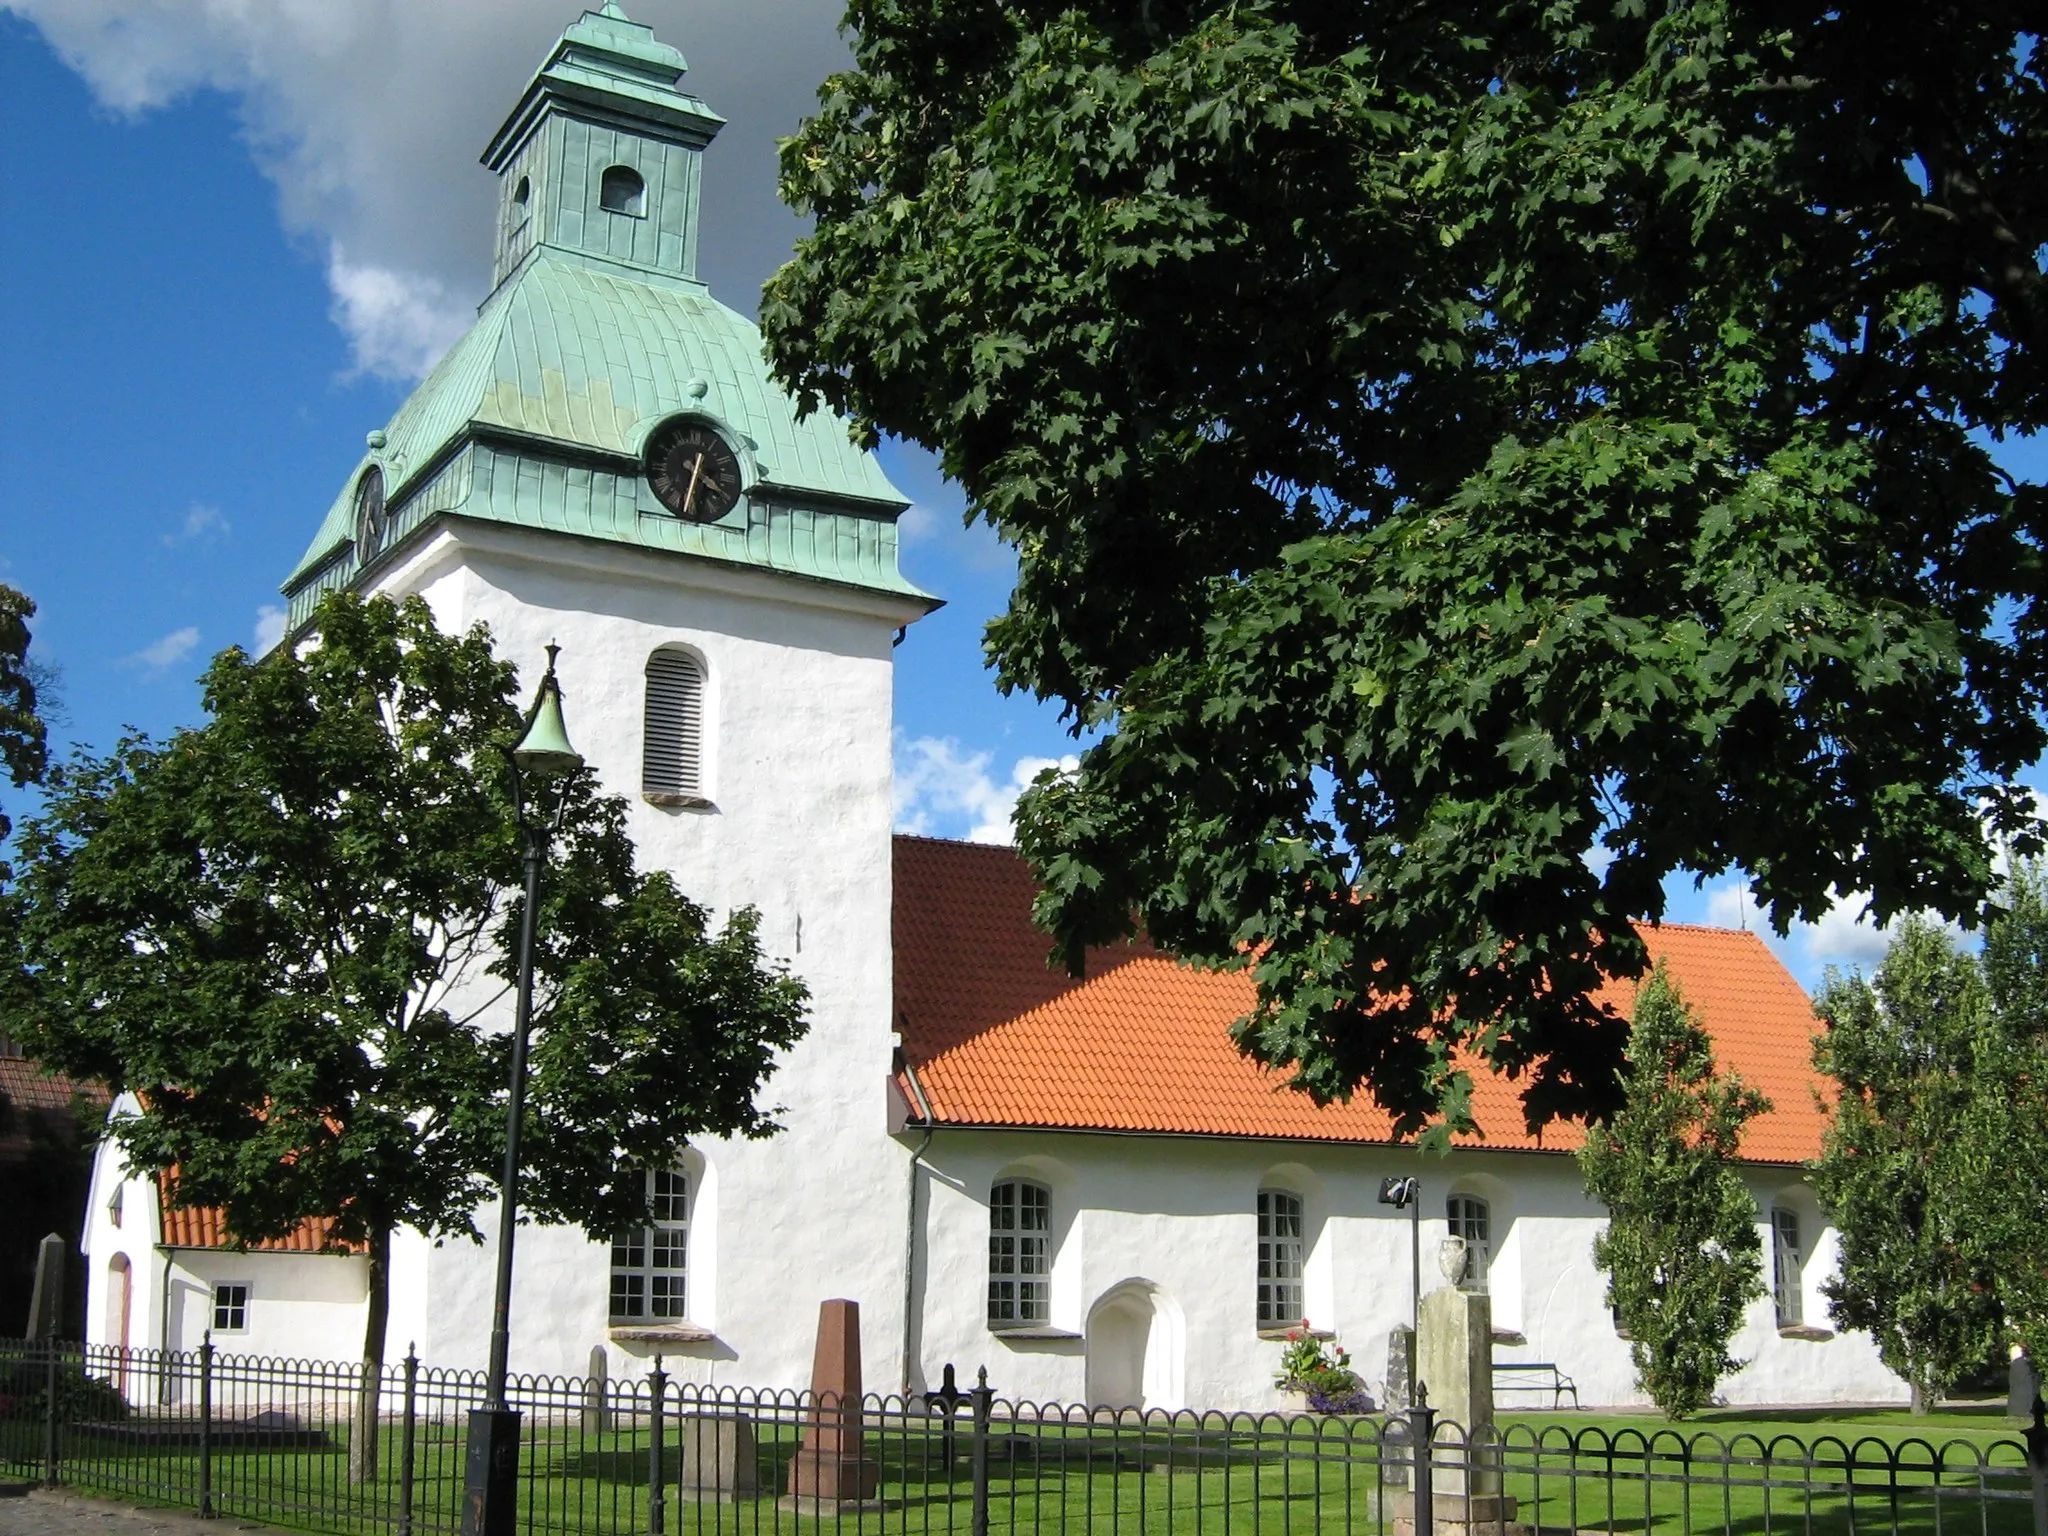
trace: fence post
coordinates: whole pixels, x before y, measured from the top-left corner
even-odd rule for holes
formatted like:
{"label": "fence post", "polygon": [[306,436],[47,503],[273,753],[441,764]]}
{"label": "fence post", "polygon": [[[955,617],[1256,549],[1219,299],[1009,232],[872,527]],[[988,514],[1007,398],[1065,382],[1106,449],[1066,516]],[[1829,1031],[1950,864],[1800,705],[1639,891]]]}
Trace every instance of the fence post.
{"label": "fence post", "polygon": [[667,1376],[662,1367],[662,1357],[656,1354],[650,1376],[650,1411],[649,1496],[648,1516],[650,1536],[663,1536],[665,1524],[664,1469],[664,1400]]}
{"label": "fence post", "polygon": [[1415,1386],[1413,1404],[1407,1416],[1411,1446],[1411,1465],[1410,1474],[1413,1536],[1434,1536],[1433,1487],[1433,1430],[1436,1411],[1428,1405],[1426,1385],[1418,1381]]}
{"label": "fence post", "polygon": [[56,1486],[60,1478],[58,1418],[59,1413],[58,1392],[58,1343],[53,1335],[42,1340],[45,1357],[45,1372],[44,1475],[45,1485]]}
{"label": "fence post", "polygon": [[399,1501],[397,1536],[411,1536],[413,1521],[417,1410],[417,1382],[418,1362],[415,1342],[409,1342],[407,1355],[404,1362],[404,1384],[400,1454]]}
{"label": "fence post", "polygon": [[986,1366],[978,1369],[977,1385],[971,1394],[973,1406],[973,1434],[971,1463],[972,1511],[971,1536],[989,1536],[989,1431],[993,1393],[988,1384]]}
{"label": "fence post", "polygon": [[2048,1402],[2044,1402],[2044,1393],[2037,1388],[2032,1410],[2031,1423],[2025,1433],[2027,1456],[2031,1478],[2033,1525],[2035,1536],[2048,1536]]}
{"label": "fence post", "polygon": [[209,1329],[204,1332],[200,1352],[200,1400],[198,1516],[204,1520],[214,1517],[212,1493],[212,1369],[214,1352]]}

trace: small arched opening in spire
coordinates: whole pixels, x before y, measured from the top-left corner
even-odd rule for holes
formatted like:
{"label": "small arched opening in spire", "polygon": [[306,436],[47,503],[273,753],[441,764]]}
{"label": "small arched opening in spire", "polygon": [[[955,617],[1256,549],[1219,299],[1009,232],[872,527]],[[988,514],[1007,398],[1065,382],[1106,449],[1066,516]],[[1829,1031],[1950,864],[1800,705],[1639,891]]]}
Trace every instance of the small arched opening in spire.
{"label": "small arched opening in spire", "polygon": [[643,216],[645,212],[645,182],[641,175],[626,165],[613,165],[603,172],[600,191],[600,206],[607,211],[635,216]]}

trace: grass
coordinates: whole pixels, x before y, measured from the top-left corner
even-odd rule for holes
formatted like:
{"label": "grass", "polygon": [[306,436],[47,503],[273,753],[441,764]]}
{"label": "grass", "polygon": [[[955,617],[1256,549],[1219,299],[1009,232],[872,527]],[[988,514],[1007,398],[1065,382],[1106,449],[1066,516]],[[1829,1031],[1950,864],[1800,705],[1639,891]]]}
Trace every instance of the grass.
{"label": "grass", "polygon": [[[1504,1415],[1505,1488],[1544,1531],[1582,1529],[1665,1536],[1965,1536],[2023,1536],[2031,1529],[2023,1458],[2012,1426],[1989,1411],[1946,1410],[1918,1420],[1899,1411],[1722,1411],[1676,1426],[1649,1415],[1565,1412]],[[998,1424],[990,1450],[989,1511],[993,1536],[1383,1536],[1401,1494],[1382,1483],[1377,1428],[1368,1421],[1272,1420],[1256,1435],[1185,1425]],[[921,1421],[869,1432],[867,1453],[881,1464],[882,1509],[825,1517],[777,1503],[802,1425],[765,1416],[756,1419],[758,1495],[702,1504],[673,1496],[681,1465],[672,1427],[664,1465],[669,1536],[969,1536],[973,1511],[968,1435],[957,1435],[950,1460],[942,1438]],[[380,1476],[367,1486],[347,1481],[344,1424],[334,1424],[328,1449],[216,1451],[212,1478],[217,1509],[309,1532],[394,1533],[398,1526],[399,1430],[388,1423],[380,1434]],[[573,1422],[531,1423],[522,1459],[521,1530],[570,1536],[624,1536],[648,1529],[649,1444],[645,1425],[591,1434]],[[191,1446],[127,1446],[77,1433],[66,1447],[65,1481],[79,1490],[190,1508],[198,1501],[199,1460]],[[458,1529],[463,1427],[459,1418],[418,1426],[412,1530],[419,1536]],[[40,1459],[40,1425],[0,1422],[0,1464],[33,1465]]]}

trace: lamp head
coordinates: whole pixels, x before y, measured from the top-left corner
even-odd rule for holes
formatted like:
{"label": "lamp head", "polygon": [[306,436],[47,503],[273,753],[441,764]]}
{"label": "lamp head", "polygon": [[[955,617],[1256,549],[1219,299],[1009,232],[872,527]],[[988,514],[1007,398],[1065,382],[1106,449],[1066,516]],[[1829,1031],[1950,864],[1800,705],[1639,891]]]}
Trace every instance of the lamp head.
{"label": "lamp head", "polygon": [[1391,1205],[1398,1209],[1405,1208],[1415,1201],[1418,1190],[1418,1182],[1414,1177],[1391,1176],[1381,1179],[1378,1195],[1379,1203]]}
{"label": "lamp head", "polygon": [[555,658],[560,648],[550,643],[548,668],[541,681],[525,732],[511,753],[522,772],[544,778],[567,774],[582,766],[583,760],[568,740],[562,709],[560,688],[555,671]]}

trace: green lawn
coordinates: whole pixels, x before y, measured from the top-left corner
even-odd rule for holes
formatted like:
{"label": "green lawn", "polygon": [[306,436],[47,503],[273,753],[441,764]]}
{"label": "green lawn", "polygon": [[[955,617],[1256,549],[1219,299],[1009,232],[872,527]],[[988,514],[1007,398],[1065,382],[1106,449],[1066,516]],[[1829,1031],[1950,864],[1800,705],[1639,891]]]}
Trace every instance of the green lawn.
{"label": "green lawn", "polygon": [[[1542,1528],[1697,1536],[1845,1536],[1864,1531],[1902,1536],[2023,1536],[2030,1527],[2023,1459],[2013,1427],[1989,1413],[1764,1413],[1722,1411],[1677,1428],[1653,1417],[1604,1413],[1512,1414],[1503,1419],[1506,1488]],[[1272,1420],[1257,1434],[1191,1426],[997,1425],[990,1456],[990,1524],[999,1536],[1383,1536],[1399,1491],[1382,1485],[1376,1428],[1368,1421]],[[870,1431],[868,1453],[882,1464],[882,1509],[822,1519],[777,1504],[800,1426],[757,1419],[759,1494],[720,1502],[667,1501],[669,1536],[838,1536],[931,1536],[972,1530],[969,1436],[958,1434],[951,1449],[923,1421]],[[342,1426],[326,1449],[216,1451],[212,1484],[219,1510],[304,1530],[337,1533],[397,1531],[399,1456],[397,1428],[385,1427],[379,1480],[366,1486],[348,1483]],[[521,1526],[535,1536],[621,1536],[647,1530],[648,1440],[645,1425],[592,1435],[574,1423],[528,1424]],[[66,1447],[66,1481],[79,1490],[191,1507],[197,1497],[199,1462],[192,1448],[122,1445],[79,1432]],[[463,1425],[452,1419],[417,1431],[413,1530],[421,1536],[458,1527]],[[40,1457],[40,1426],[0,1423],[0,1455],[21,1465]],[[681,1467],[671,1437],[663,1476],[672,1489]],[[1814,1449],[1817,1467],[1798,1466],[1796,1442]]]}

